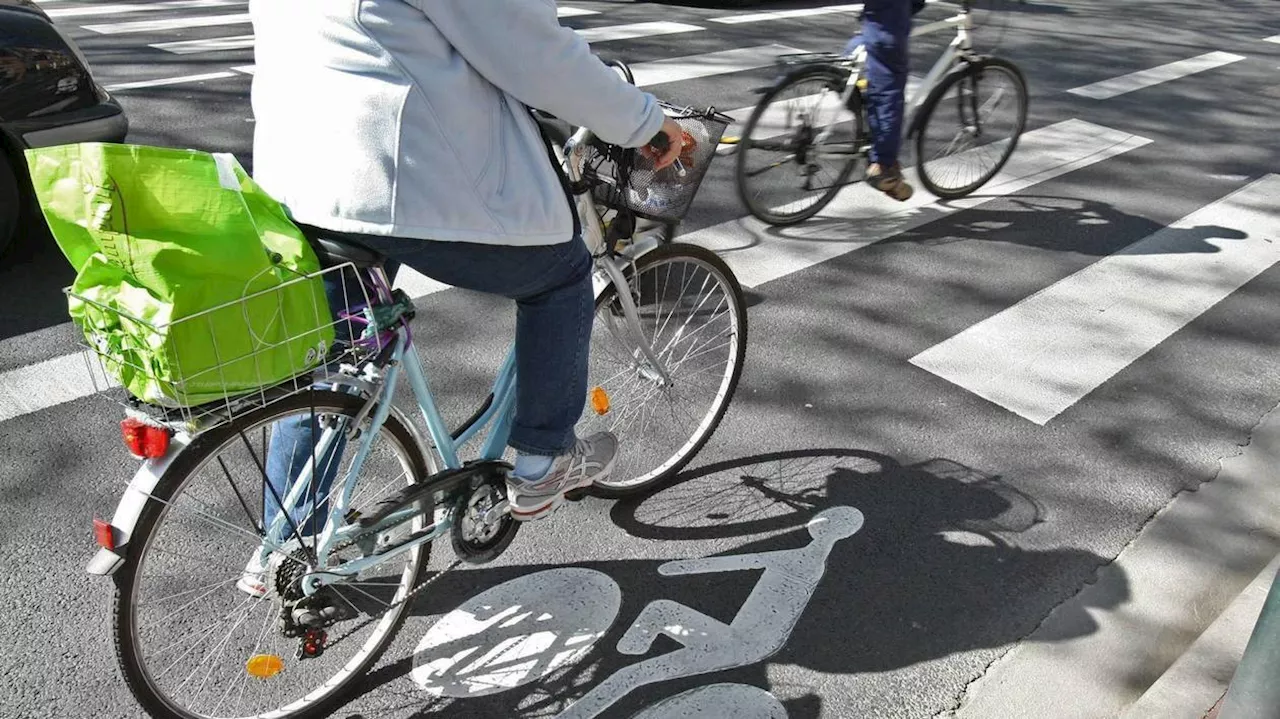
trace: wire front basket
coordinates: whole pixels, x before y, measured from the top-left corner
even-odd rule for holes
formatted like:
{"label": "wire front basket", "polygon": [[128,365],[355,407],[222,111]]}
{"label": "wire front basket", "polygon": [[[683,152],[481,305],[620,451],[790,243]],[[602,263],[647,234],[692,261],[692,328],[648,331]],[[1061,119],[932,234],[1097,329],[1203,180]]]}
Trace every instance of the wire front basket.
{"label": "wire front basket", "polygon": [[270,288],[172,320],[148,319],[120,308],[128,303],[121,293],[107,297],[66,289],[73,319],[83,334],[87,369],[96,390],[132,411],[194,434],[333,378],[344,366],[353,367],[384,349],[394,335],[373,325],[368,308],[391,291],[353,265],[345,264],[285,280]]}
{"label": "wire front basket", "polygon": [[593,145],[584,166],[586,178],[593,183],[593,191],[597,202],[612,210],[626,209],[640,217],[660,222],[679,222],[686,215],[714,157],[720,140],[733,119],[711,109],[697,111],[662,103],[663,110],[684,129],[686,146],[677,163],[661,170],[655,170],[655,158],[646,153],[631,149],[625,149],[599,142]]}

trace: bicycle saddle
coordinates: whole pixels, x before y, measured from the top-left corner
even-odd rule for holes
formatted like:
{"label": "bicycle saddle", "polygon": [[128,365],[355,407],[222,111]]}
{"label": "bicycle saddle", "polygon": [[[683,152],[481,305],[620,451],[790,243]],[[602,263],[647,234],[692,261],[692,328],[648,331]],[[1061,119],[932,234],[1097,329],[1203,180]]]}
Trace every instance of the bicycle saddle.
{"label": "bicycle saddle", "polygon": [[306,225],[298,225],[316,254],[322,267],[327,268],[333,267],[346,263],[351,263],[356,267],[362,269],[378,266],[383,263],[384,258],[381,254],[362,245],[355,240],[338,233]]}

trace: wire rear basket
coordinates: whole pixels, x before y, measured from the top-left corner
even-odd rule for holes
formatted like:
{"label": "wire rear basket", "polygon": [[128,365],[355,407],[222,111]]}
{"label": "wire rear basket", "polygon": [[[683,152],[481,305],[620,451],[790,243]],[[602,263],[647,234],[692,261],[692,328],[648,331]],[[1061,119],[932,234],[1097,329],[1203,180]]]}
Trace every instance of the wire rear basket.
{"label": "wire rear basket", "polygon": [[120,309],[117,304],[66,289],[74,321],[83,333],[86,367],[96,390],[132,411],[195,434],[332,378],[344,365],[353,366],[382,350],[394,335],[372,327],[366,309],[382,292],[368,276],[349,263],[289,279],[273,287],[170,321],[148,320]]}
{"label": "wire rear basket", "polygon": [[662,103],[663,110],[684,129],[686,146],[677,163],[661,170],[655,170],[655,158],[634,149],[624,149],[598,142],[593,146],[585,164],[585,176],[594,183],[595,201],[611,209],[626,209],[640,217],[660,222],[679,222],[686,215],[714,157],[718,145],[732,118],[710,109],[698,111]]}

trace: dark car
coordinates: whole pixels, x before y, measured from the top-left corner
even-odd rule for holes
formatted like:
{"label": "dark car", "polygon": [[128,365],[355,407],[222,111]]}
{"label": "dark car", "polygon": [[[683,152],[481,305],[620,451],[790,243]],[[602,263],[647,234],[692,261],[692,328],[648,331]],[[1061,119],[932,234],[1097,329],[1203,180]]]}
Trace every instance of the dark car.
{"label": "dark car", "polygon": [[128,132],[128,121],[119,104],[93,80],[83,52],[30,0],[0,0],[0,254],[6,249],[22,227],[35,220],[38,209],[30,190],[23,149],[89,141],[120,142]]}

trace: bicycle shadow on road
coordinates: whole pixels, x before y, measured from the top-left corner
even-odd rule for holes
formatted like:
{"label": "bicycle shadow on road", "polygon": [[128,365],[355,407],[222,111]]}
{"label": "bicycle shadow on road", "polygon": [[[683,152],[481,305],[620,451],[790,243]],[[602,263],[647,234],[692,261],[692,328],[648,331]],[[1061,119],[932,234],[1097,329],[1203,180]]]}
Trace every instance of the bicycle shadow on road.
{"label": "bicycle shadow on road", "polygon": [[[888,215],[858,218],[816,217],[796,227],[767,228],[765,242],[780,240],[796,243],[879,244],[886,246],[901,244],[940,245],[972,241],[1001,243],[1104,257],[1124,250],[1132,254],[1154,254],[1147,247],[1134,245],[1150,235],[1161,232],[1158,254],[1193,254],[1222,252],[1214,241],[1246,240],[1249,235],[1240,229],[1211,224],[1179,229],[1125,212],[1106,202],[1044,195],[995,196],[981,206],[969,208],[963,202],[954,210],[945,201]],[[967,200],[984,199],[980,193]]]}
{"label": "bicycle shadow on road", "polygon": [[[997,478],[942,458],[904,466],[886,455],[861,450],[817,449],[777,452],[714,464],[682,475],[676,483],[646,497],[616,504],[611,516],[628,534],[657,541],[715,541],[719,557],[792,550],[806,545],[805,523],[824,510],[841,506],[856,507],[866,519],[860,531],[835,545],[826,562],[826,571],[784,647],[762,663],[653,684],[623,697],[601,716],[631,717],[658,699],[716,682],[735,682],[769,689],[783,702],[791,719],[820,716],[824,697],[863,674],[908,669],[922,662],[1013,644],[1034,630],[1036,622],[1010,623],[1003,609],[1011,602],[1032,601],[1043,607],[1041,617],[1073,592],[1046,597],[1044,588],[1066,575],[1076,588],[1107,560],[1081,549],[1019,547],[1018,534],[1031,533],[1044,518],[1034,500]],[[429,658],[467,656],[455,665],[458,675],[503,676],[503,672],[524,672],[536,680],[504,692],[464,699],[435,698],[408,679],[416,660],[407,656],[372,673],[364,689],[383,709],[365,710],[360,699],[341,717],[367,719],[399,717],[554,717],[619,669],[682,648],[662,636],[643,657],[624,657],[615,648],[633,621],[652,600],[672,600],[722,622],[731,622],[762,576],[757,570],[665,577],[657,571],[664,561],[620,560],[575,564],[608,575],[621,589],[621,607],[615,622],[581,660],[559,667],[557,657],[575,646],[570,639],[548,643],[536,656],[523,655],[505,664],[493,658],[480,672],[469,659],[494,656],[535,630],[532,621],[509,623],[432,648]],[[448,612],[485,589],[547,568],[516,566],[448,573],[439,579],[413,611],[428,615]],[[1073,623],[1083,636],[1097,628],[1090,618]],[[989,659],[966,660],[976,676]],[[754,537],[747,545],[725,547],[725,540]],[[1127,589],[1108,598],[1118,604],[1127,598]],[[485,611],[496,616],[512,608],[494,606]],[[533,602],[522,610],[535,615],[541,607]]]}

